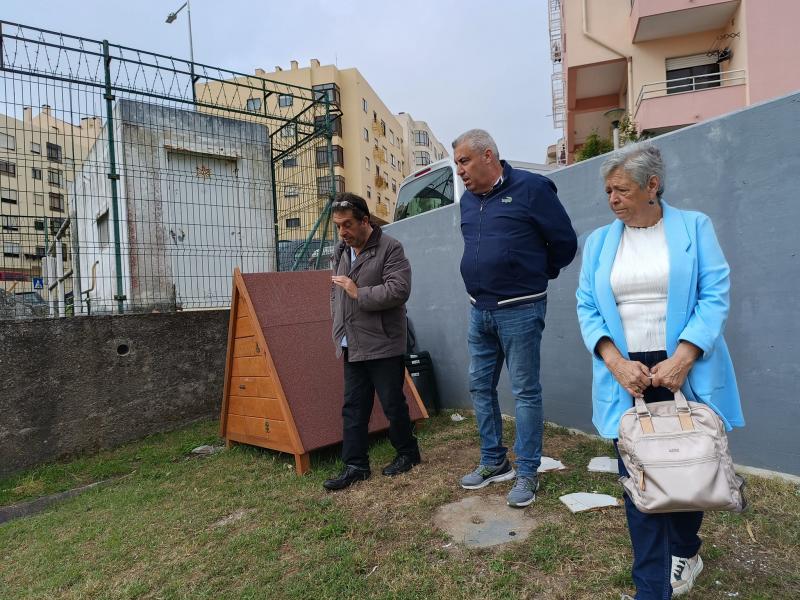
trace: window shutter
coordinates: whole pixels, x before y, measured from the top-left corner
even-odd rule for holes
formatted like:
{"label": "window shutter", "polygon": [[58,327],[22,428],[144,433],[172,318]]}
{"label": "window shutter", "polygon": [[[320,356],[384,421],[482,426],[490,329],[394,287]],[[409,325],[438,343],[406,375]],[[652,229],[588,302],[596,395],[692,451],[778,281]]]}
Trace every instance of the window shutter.
{"label": "window shutter", "polygon": [[711,58],[704,53],[700,54],[675,58],[670,58],[666,59],[666,70],[669,71],[711,64],[716,64],[716,59],[712,56]]}

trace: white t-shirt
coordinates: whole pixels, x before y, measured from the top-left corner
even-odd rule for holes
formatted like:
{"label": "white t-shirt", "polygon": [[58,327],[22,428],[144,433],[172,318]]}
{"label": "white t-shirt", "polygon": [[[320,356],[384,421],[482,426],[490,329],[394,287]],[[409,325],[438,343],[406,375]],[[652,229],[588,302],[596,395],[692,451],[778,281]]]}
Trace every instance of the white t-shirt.
{"label": "white t-shirt", "polygon": [[666,317],[669,270],[669,255],[662,218],[655,226],[643,228],[625,226],[611,271],[610,281],[621,319],[629,352],[640,352],[666,350]]}

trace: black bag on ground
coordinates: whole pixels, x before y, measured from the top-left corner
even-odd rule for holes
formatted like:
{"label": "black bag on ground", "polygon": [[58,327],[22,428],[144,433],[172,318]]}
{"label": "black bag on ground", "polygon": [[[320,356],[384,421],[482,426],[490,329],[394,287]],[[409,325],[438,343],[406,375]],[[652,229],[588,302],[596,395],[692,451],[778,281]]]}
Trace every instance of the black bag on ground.
{"label": "black bag on ground", "polygon": [[429,352],[425,351],[408,353],[405,358],[406,367],[417,390],[425,406],[429,413],[438,413],[440,405],[439,396],[433,365]]}

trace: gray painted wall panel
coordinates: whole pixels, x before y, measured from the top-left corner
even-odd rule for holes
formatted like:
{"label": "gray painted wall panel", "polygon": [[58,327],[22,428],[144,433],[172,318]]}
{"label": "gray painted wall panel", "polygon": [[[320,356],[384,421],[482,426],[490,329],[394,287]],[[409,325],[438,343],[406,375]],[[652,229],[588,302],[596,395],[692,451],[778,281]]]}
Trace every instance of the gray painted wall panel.
{"label": "gray painted wall panel", "polygon": [[[747,426],[729,434],[735,462],[800,475],[800,445],[797,432],[800,421],[800,363],[798,359],[800,328],[796,307],[800,297],[800,204],[796,198],[800,173],[800,94],[793,94],[657,138],[667,163],[665,199],[675,207],[699,210],[710,215],[731,268],[731,308],[726,334],[737,373]],[[419,349],[429,349],[434,359],[444,407],[470,407],[467,379],[468,358],[465,335],[469,306],[458,270],[462,247],[457,206],[451,206],[387,226],[386,231],[403,242],[413,270],[413,291],[408,307],[417,332]],[[581,340],[575,312],[575,292],[581,260],[580,254],[550,287],[542,356],[542,375],[546,419],[592,432],[590,357]],[[612,221],[598,172],[603,159],[599,157],[550,174],[578,233],[580,247],[593,229]],[[503,411],[513,415],[513,402],[505,372],[499,386]]]}

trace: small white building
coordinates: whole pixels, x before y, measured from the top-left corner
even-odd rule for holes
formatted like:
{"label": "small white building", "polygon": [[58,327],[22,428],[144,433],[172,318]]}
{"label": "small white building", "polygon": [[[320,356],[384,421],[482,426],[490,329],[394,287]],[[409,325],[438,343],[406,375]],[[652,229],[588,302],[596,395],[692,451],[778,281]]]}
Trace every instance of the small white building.
{"label": "small white building", "polygon": [[276,255],[269,132],[265,126],[193,111],[120,99],[114,109],[114,146],[118,185],[120,269],[116,257],[107,124],[76,175],[73,193],[78,239],[81,291],[75,290],[76,313],[117,311],[119,275],[125,312],[198,308],[229,305],[233,268],[238,267],[244,272],[274,271]]}

